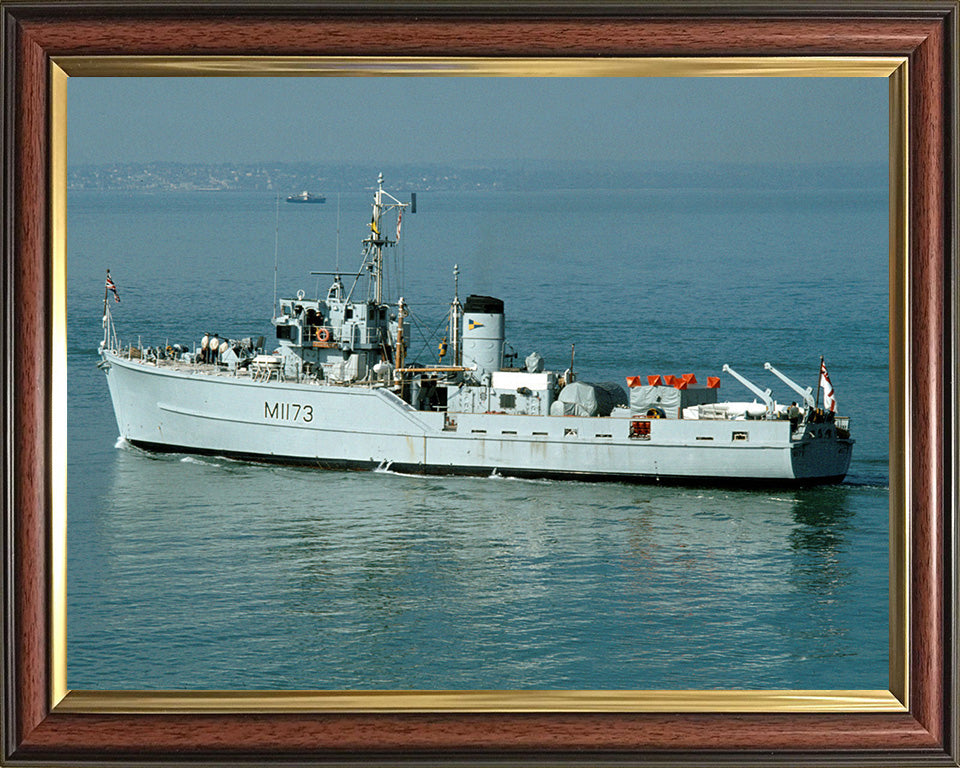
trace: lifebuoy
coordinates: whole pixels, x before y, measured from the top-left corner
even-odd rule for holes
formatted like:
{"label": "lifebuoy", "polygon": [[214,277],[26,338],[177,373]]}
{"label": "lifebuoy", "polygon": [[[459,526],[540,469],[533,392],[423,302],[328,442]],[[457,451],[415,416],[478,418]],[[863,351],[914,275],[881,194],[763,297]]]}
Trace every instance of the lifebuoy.
{"label": "lifebuoy", "polygon": [[326,342],[330,340],[330,331],[326,328],[317,328],[316,333],[317,340],[321,342]]}

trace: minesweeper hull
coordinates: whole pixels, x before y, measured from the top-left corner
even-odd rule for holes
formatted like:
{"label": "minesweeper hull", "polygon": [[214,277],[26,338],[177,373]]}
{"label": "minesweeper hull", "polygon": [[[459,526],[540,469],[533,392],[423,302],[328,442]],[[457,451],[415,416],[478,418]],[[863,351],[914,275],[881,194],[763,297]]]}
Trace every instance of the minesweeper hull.
{"label": "minesweeper hull", "polygon": [[813,483],[841,481],[849,466],[853,441],[837,437],[831,425],[818,425],[798,440],[792,438],[790,421],[696,420],[652,419],[647,440],[629,437],[631,417],[592,417],[420,412],[385,388],[271,381],[260,382],[225,371],[214,375],[191,366],[171,367],[122,358],[106,349],[101,354],[120,433],[130,443],[150,450],[179,451],[328,468],[373,468],[381,466],[403,472],[569,478],[635,481],[736,483]]}

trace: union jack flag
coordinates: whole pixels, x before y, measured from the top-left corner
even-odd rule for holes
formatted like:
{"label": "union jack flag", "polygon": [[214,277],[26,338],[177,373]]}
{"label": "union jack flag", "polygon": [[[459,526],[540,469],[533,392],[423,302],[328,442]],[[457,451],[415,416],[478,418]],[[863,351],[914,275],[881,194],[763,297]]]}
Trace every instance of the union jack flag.
{"label": "union jack flag", "polygon": [[115,300],[118,304],[121,302],[118,291],[114,283],[111,278],[108,269],[107,274],[105,287],[114,294]]}

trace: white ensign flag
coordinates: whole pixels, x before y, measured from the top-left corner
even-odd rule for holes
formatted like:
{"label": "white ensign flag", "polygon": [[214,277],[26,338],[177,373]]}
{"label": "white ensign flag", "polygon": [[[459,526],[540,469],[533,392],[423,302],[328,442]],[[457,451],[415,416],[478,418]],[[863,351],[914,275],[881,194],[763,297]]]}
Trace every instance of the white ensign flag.
{"label": "white ensign flag", "polygon": [[824,408],[832,412],[836,412],[836,400],[833,387],[831,382],[824,362],[822,360],[820,374],[820,385],[824,393]]}

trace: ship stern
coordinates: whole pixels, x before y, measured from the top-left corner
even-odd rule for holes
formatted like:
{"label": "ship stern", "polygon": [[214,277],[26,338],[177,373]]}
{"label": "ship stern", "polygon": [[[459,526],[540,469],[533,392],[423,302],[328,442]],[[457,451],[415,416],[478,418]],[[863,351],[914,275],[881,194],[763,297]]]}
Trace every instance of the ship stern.
{"label": "ship stern", "polygon": [[849,469],[854,441],[848,437],[844,438],[833,434],[802,439],[791,447],[791,462],[794,478],[804,483],[839,483],[844,479]]}

